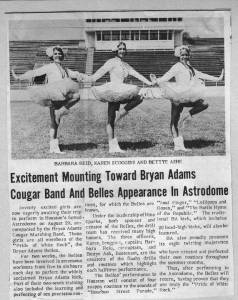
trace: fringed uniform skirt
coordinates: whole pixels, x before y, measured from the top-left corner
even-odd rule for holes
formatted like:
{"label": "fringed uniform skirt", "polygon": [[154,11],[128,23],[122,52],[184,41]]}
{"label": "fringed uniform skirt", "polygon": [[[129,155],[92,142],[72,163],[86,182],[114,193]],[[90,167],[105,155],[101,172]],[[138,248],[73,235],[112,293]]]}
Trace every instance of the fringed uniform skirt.
{"label": "fringed uniform skirt", "polygon": [[194,102],[199,99],[204,98],[206,95],[206,88],[203,82],[203,81],[196,79],[197,80],[193,80],[186,86],[182,86],[172,82],[164,82],[159,84],[159,87],[147,88],[145,88],[141,89],[140,94],[141,94],[146,98],[168,99],[169,100],[176,104],[192,102]]}
{"label": "fringed uniform skirt", "polygon": [[136,85],[120,83],[116,83],[110,82],[111,83],[107,83],[100,86],[95,86],[91,88],[91,90],[93,94],[97,101],[98,100],[104,102],[122,102],[126,100],[129,100],[138,95],[138,93],[140,89]]}
{"label": "fringed uniform skirt", "polygon": [[69,78],[66,78],[55,82],[42,85],[34,86],[29,87],[28,91],[31,99],[36,103],[43,106],[50,106],[52,101],[53,102],[66,101],[66,102],[72,98],[75,93],[79,93],[79,89],[80,87],[78,82],[76,82]]}

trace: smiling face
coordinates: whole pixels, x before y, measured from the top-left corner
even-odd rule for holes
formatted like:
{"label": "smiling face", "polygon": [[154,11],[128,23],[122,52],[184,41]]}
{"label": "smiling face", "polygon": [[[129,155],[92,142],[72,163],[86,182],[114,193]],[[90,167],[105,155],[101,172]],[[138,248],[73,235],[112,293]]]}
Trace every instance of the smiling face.
{"label": "smiling face", "polygon": [[55,48],[53,51],[53,60],[55,63],[59,63],[64,59],[64,55],[62,50],[60,49]]}
{"label": "smiling face", "polygon": [[181,49],[180,52],[180,62],[184,64],[188,64],[186,63],[188,62],[190,58],[189,51],[186,49]]}
{"label": "smiling face", "polygon": [[122,60],[126,54],[127,48],[126,50],[126,45],[124,43],[120,43],[118,46],[117,54],[118,58],[119,56]]}

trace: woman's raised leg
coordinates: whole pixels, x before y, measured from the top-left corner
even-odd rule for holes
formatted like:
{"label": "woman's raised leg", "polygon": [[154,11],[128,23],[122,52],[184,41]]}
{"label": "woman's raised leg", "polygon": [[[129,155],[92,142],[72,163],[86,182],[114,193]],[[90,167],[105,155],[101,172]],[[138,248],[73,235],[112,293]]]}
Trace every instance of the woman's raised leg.
{"label": "woman's raised leg", "polygon": [[67,96],[68,100],[66,100],[66,104],[56,111],[55,116],[55,120],[58,125],[59,125],[60,121],[63,116],[68,114],[69,113],[69,109],[73,106],[78,102],[79,102],[80,98],[80,94],[79,93],[75,93]]}
{"label": "woman's raised leg", "polygon": [[183,128],[186,122],[191,120],[193,115],[197,114],[207,109],[209,105],[207,103],[203,103],[206,102],[202,99],[198,99],[197,101],[193,102],[186,103],[185,102],[184,107],[192,107],[190,110],[185,112],[181,117],[179,121],[179,128]]}
{"label": "woman's raised leg", "polygon": [[128,100],[125,102],[126,104],[121,110],[116,113],[116,117],[115,122],[116,123],[121,119],[126,116],[129,112],[131,110],[136,107],[143,102],[143,97],[141,95],[137,95],[132,98],[133,99]]}

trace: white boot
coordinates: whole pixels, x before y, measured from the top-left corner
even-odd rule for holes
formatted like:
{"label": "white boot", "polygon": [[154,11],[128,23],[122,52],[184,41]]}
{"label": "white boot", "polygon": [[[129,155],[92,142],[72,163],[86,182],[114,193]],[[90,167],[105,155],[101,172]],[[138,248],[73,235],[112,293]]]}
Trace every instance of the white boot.
{"label": "white boot", "polygon": [[174,138],[174,151],[186,151],[184,152],[190,151],[190,149],[186,149],[184,145],[184,141],[182,136],[177,136],[179,137]]}
{"label": "white boot", "polygon": [[59,147],[59,143],[58,139],[54,139],[50,140],[50,153],[55,153],[62,154],[65,153],[61,151]]}
{"label": "white boot", "polygon": [[58,110],[55,110],[55,120],[57,125],[59,125],[60,121],[63,116],[68,114],[69,113],[69,109],[68,109],[64,106],[62,107]]}
{"label": "white boot", "polygon": [[109,153],[124,153],[125,151],[121,149],[118,143],[117,138],[116,138],[109,140]]}

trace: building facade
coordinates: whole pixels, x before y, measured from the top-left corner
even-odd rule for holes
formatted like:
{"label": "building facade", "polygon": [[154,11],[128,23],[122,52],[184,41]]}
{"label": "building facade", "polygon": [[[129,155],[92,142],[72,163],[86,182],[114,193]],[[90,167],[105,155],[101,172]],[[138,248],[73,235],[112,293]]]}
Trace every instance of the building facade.
{"label": "building facade", "polygon": [[173,49],[177,46],[182,44],[182,36],[184,28],[183,18],[179,17],[164,17],[162,18],[114,18],[110,19],[106,18],[89,18],[85,20],[85,38],[87,47],[93,47],[97,50],[109,50],[115,47],[115,43],[121,41],[125,41],[128,49]]}

